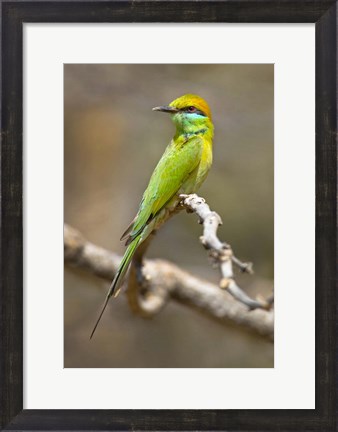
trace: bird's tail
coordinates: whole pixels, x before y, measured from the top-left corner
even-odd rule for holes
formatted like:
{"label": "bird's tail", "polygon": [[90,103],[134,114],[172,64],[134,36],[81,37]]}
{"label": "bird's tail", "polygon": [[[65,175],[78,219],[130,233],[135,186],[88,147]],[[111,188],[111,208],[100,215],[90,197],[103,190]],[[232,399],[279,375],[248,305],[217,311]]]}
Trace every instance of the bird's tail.
{"label": "bird's tail", "polygon": [[103,305],[101,311],[97,320],[90,336],[90,340],[92,338],[104,312],[111,296],[117,297],[120,291],[120,288],[124,277],[128,269],[133,256],[141,240],[141,236],[139,236],[131,242],[126,250],[118,269],[107,294]]}

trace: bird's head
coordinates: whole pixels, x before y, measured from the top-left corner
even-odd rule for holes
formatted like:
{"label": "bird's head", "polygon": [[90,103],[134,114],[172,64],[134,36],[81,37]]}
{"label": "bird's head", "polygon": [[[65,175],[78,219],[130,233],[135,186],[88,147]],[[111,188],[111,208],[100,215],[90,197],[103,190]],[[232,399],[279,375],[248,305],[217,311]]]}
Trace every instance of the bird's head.
{"label": "bird's head", "polygon": [[172,119],[177,128],[178,132],[185,133],[195,133],[199,131],[203,131],[205,128],[208,132],[212,131],[213,127],[211,119],[211,112],[208,104],[204,99],[197,95],[191,94],[186,94],[174,100],[167,106],[161,106],[153,108],[154,111],[159,111],[168,113],[172,115]]}

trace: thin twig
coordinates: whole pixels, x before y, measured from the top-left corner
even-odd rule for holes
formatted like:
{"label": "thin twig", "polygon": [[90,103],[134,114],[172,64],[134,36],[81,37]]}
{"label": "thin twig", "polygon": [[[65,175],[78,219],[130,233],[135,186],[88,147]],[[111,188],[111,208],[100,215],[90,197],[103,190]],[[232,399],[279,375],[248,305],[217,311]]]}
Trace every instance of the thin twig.
{"label": "thin twig", "polygon": [[273,299],[266,300],[262,298],[252,299],[236,284],[234,277],[232,263],[236,264],[242,271],[252,273],[252,263],[244,263],[235,257],[230,245],[220,241],[217,235],[218,228],[222,223],[221,217],[215,212],[211,210],[205,199],[195,194],[187,195],[183,194],[179,196],[182,198],[181,205],[189,211],[197,214],[199,218],[199,223],[203,224],[203,236],[200,237],[200,241],[207,251],[214,264],[218,266],[221,274],[220,287],[227,290],[234,298],[247,306],[250,310],[259,309],[264,309],[269,310],[273,304]]}

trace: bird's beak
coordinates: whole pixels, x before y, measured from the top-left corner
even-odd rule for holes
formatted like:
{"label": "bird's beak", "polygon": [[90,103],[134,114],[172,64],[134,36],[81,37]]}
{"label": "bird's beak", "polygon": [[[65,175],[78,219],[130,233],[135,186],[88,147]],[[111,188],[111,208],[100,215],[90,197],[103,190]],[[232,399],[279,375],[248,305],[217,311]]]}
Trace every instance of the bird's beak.
{"label": "bird's beak", "polygon": [[169,106],[157,106],[159,107],[155,107],[151,110],[155,111],[159,111],[173,114],[178,112],[179,110],[177,108]]}

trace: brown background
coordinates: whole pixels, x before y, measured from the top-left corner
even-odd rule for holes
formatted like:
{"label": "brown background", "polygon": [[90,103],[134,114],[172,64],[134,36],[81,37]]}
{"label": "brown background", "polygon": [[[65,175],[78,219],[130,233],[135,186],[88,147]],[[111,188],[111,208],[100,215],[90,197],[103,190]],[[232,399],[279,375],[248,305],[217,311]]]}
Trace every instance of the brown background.
{"label": "brown background", "polygon": [[[238,257],[255,263],[255,276],[238,276],[241,285],[251,295],[270,293],[273,288],[273,65],[64,65],[65,95],[65,221],[78,229],[92,242],[122,254],[124,249],[118,238],[135,214],[141,197],[153,169],[173,134],[174,128],[167,115],[150,111],[153,106],[165,104],[185,93],[198,93],[208,101],[212,110],[215,127],[214,164],[200,193],[222,217],[224,223],[219,232],[222,239],[230,243]],[[89,335],[108,287],[107,283],[83,272],[65,267],[65,342],[64,367],[273,367],[273,344],[233,326],[223,326],[172,302],[156,319],[146,321],[131,314],[123,294],[111,302],[93,340],[89,341]],[[149,257],[161,257],[171,260],[190,272],[217,283],[218,273],[209,264],[204,251],[198,241],[201,232],[194,216],[181,213],[171,220],[158,234],[149,251]]]}

